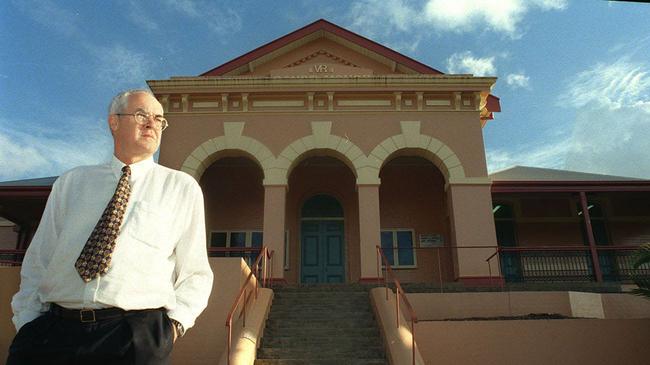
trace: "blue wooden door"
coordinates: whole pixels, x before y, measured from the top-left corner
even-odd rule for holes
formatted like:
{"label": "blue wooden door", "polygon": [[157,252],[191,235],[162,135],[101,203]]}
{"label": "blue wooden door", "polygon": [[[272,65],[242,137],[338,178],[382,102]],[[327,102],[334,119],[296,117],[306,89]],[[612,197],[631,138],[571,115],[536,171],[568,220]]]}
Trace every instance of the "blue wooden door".
{"label": "blue wooden door", "polygon": [[345,281],[344,257],[344,242],[343,221],[337,220],[304,220],[301,225],[301,239],[302,255],[301,282],[310,284],[321,283],[341,283]]}

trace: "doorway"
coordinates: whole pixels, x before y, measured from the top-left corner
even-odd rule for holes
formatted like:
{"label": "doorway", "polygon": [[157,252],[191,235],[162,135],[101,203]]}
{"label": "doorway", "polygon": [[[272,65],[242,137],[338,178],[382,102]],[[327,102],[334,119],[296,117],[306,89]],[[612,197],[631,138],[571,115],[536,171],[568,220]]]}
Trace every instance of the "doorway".
{"label": "doorway", "polygon": [[315,195],[305,202],[301,210],[301,283],[306,284],[331,283],[345,283],[345,256],[344,223],[343,209],[339,202],[333,197],[328,195]]}

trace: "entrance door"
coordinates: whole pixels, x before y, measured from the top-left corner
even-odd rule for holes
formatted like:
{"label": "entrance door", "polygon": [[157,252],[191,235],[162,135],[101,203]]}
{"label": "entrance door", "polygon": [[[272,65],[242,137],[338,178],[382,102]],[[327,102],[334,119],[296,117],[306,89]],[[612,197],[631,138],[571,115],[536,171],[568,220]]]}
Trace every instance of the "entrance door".
{"label": "entrance door", "polygon": [[301,282],[310,284],[321,283],[345,283],[345,251],[343,211],[339,203],[333,197],[325,195],[317,195],[308,200],[304,205],[302,210],[301,231]]}
{"label": "entrance door", "polygon": [[343,221],[316,221],[308,220],[301,223],[302,240],[302,283],[340,283],[344,282],[344,267],[343,262],[344,258],[343,249]]}

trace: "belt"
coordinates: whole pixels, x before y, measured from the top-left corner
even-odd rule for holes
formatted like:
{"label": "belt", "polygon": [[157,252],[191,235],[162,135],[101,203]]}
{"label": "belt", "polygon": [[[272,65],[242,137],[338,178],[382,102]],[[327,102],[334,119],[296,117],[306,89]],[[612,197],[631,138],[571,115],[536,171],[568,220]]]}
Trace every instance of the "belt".
{"label": "belt", "polygon": [[148,310],[136,310],[128,311],[118,308],[92,309],[68,309],[51,302],[50,311],[53,315],[66,319],[74,320],[85,323],[88,322],[94,322],[111,319],[121,318],[127,315],[145,311]]}

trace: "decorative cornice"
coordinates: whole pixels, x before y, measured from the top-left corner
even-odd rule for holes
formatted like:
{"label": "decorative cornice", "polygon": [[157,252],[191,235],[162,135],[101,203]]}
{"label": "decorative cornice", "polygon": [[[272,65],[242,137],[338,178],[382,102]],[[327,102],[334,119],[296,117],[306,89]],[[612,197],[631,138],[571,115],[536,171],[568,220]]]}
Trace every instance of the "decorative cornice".
{"label": "decorative cornice", "polygon": [[323,55],[341,64],[354,67],[359,67],[358,65],[351,63],[353,62],[348,61],[341,57],[334,55],[329,52],[325,50],[321,49],[292,63],[285,66],[285,68],[294,67],[303,64],[313,58]]}
{"label": "decorative cornice", "polygon": [[496,81],[495,77],[476,77],[465,75],[390,75],[311,76],[246,77],[176,77],[166,80],[151,80],[147,82],[152,91],[157,94],[196,92],[249,92],[274,90],[291,91],[313,91],[364,90],[375,90],[400,91],[411,89],[426,91],[489,91]]}

